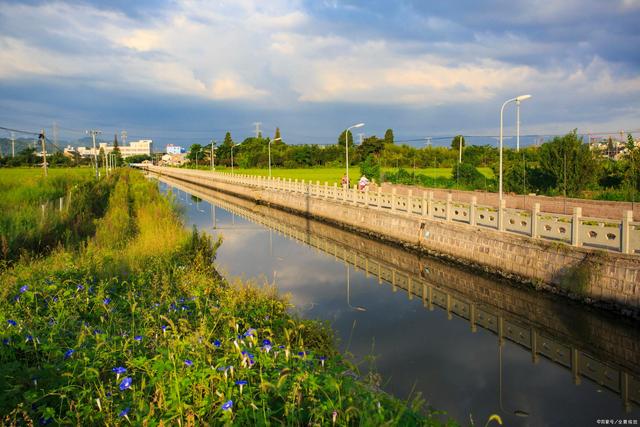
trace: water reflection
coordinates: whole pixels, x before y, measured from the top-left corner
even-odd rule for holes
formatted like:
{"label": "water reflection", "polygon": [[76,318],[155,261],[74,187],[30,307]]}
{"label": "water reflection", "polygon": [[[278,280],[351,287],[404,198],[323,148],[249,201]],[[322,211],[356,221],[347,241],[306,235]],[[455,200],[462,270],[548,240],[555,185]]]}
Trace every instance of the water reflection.
{"label": "water reflection", "polygon": [[237,277],[275,283],[281,292],[290,292],[292,302],[303,316],[329,320],[341,340],[341,349],[352,353],[359,359],[363,371],[372,366],[386,379],[383,388],[402,398],[421,391],[428,402],[466,424],[472,413],[477,425],[483,425],[489,414],[498,412],[509,425],[594,425],[598,419],[637,419],[639,415],[640,387],[638,368],[640,361],[640,337],[637,326],[586,309],[563,300],[559,301],[485,277],[314,221],[178,181],[168,180],[160,187],[178,194],[183,191],[196,196],[197,201],[177,197],[186,208],[187,221],[224,238],[217,260],[218,266],[227,277]]}

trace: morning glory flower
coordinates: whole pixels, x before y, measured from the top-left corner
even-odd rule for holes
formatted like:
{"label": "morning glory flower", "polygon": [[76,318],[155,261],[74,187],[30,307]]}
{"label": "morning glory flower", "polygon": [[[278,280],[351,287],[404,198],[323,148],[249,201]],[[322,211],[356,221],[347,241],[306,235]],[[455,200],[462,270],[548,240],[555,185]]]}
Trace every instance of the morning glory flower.
{"label": "morning glory flower", "polygon": [[27,291],[28,290],[28,286],[27,285],[23,285],[20,289],[20,291],[19,289],[20,293],[23,293]]}
{"label": "morning glory flower", "polygon": [[118,416],[121,417],[127,417],[128,413],[129,413],[130,409],[131,408],[127,407],[120,412]]}
{"label": "morning glory flower", "polygon": [[239,385],[240,389],[240,393],[242,393],[243,387],[245,385],[247,385],[247,381],[245,380],[238,380],[234,382],[236,383],[234,384]]}
{"label": "morning glory flower", "polygon": [[130,388],[132,384],[132,379],[129,377],[125,377],[119,386],[120,390],[122,391],[126,390]]}
{"label": "morning glory flower", "polygon": [[140,342],[142,341],[143,337],[140,335],[136,335],[135,337],[134,335],[134,340]]}
{"label": "morning glory flower", "polygon": [[3,342],[4,345],[8,345],[9,343],[9,339],[7,338],[3,338],[2,342]]}
{"label": "morning glory flower", "polygon": [[31,335],[26,335],[26,339],[25,342],[29,342],[33,340],[33,336]]}
{"label": "morning glory flower", "polygon": [[321,364],[324,368],[324,364],[327,358],[325,357],[327,356],[323,356],[319,357],[320,362],[321,360]]}
{"label": "morning glory flower", "polygon": [[80,284],[78,285],[77,286],[77,291],[81,291],[84,290],[84,286]]}
{"label": "morning glory flower", "polygon": [[127,372],[126,368],[122,367],[123,366],[120,366],[112,368],[112,371],[118,375],[119,375],[123,374]]}
{"label": "morning glory flower", "polygon": [[193,364],[193,363],[190,359],[186,359],[185,358],[184,363],[187,367],[191,367]]}
{"label": "morning glory flower", "polygon": [[221,341],[216,339],[216,340],[213,341],[213,345],[216,347],[220,347],[221,345]]}
{"label": "morning glory flower", "polygon": [[231,409],[233,405],[233,402],[234,401],[230,400],[226,402],[221,406],[221,409],[224,411],[226,411]]}
{"label": "morning glory flower", "polygon": [[70,349],[66,351],[64,355],[64,359],[67,359],[71,357],[75,351],[76,350]]}
{"label": "morning glory flower", "polygon": [[104,297],[103,303],[104,305],[108,305],[111,301],[111,298],[107,298],[109,297],[105,298]]}
{"label": "morning glory flower", "polygon": [[17,326],[17,322],[14,320],[10,319],[6,321],[8,322],[7,323],[11,326]]}
{"label": "morning glory flower", "polygon": [[165,325],[162,325],[161,327],[163,334],[166,333],[167,327],[169,326]]}
{"label": "morning glory flower", "polygon": [[245,337],[252,336],[257,331],[253,328],[249,328],[244,334],[243,336]]}

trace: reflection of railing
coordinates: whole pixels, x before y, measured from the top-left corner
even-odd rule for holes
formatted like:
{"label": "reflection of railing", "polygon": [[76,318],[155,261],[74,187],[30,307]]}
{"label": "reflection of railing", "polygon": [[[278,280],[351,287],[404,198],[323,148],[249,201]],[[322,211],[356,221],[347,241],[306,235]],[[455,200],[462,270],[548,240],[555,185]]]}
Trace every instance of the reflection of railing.
{"label": "reflection of railing", "polygon": [[[557,338],[551,338],[549,333],[541,332],[536,328],[526,324],[522,320],[500,310],[484,304],[478,304],[452,290],[444,289],[432,284],[423,277],[401,271],[388,262],[366,256],[350,247],[330,238],[312,234],[306,230],[291,226],[280,219],[271,218],[215,197],[212,203],[240,217],[274,230],[282,235],[308,245],[345,262],[364,272],[367,277],[372,275],[378,278],[378,283],[386,283],[392,286],[393,293],[400,289],[406,292],[409,299],[420,298],[424,307],[432,311],[435,306],[445,309],[449,320],[455,315],[469,321],[471,331],[475,332],[479,326],[498,335],[498,344],[502,343],[503,339],[507,339],[530,351],[535,364],[540,355],[572,371],[575,384],[579,384],[583,376],[620,395],[626,410],[630,410],[632,401],[640,405],[640,380],[627,372],[622,368],[616,368],[598,360],[589,354]],[[171,185],[190,192],[206,200],[212,200],[211,196],[187,185],[179,184],[172,181]]]}
{"label": "reflection of railing", "polygon": [[188,170],[153,166],[143,166],[149,170],[176,177],[189,176],[193,181],[205,184],[217,181],[273,191],[288,192],[369,208],[388,210],[399,214],[416,215],[431,219],[470,224],[474,226],[489,228],[536,238],[551,240],[577,246],[591,247],[629,254],[640,254],[640,222],[633,222],[632,211],[626,211],[622,219],[617,220],[583,217],[581,208],[576,206],[572,215],[565,215],[540,212],[540,206],[537,202],[532,210],[506,209],[504,201],[500,208],[477,205],[477,198],[473,197],[471,203],[454,202],[449,194],[446,200],[435,200],[432,192],[423,192],[419,195],[414,195],[410,189],[407,195],[397,195],[395,189],[390,193],[383,193],[379,187],[376,192],[358,191],[356,187],[346,188],[311,181],[263,177],[259,176]]}

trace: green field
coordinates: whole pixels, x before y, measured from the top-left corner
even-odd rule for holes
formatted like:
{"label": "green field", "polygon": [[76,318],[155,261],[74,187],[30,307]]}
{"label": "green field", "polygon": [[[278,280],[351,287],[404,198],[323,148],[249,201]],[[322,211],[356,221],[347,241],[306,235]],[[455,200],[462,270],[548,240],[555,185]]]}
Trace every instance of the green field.
{"label": "green field", "polygon": [[[345,168],[308,168],[288,169],[272,168],[272,176],[283,178],[300,179],[332,183],[339,182],[345,172]],[[452,168],[415,168],[416,174],[423,174],[429,177],[451,177],[452,172]],[[246,169],[238,168],[234,168],[235,173],[264,176],[268,176],[268,169],[256,168]],[[352,182],[360,176],[360,169],[357,165],[349,169]],[[493,178],[494,174],[491,168],[486,167],[477,169],[488,178]],[[397,168],[384,167],[381,172],[396,172]],[[217,167],[216,170],[222,172],[231,172],[231,168]],[[409,168],[408,171],[411,172],[414,170]]]}

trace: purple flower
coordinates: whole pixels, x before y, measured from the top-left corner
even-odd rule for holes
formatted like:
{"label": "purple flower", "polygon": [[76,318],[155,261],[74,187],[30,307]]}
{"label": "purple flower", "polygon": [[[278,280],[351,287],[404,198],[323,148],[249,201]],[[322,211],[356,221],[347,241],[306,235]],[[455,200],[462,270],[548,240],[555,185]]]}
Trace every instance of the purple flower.
{"label": "purple flower", "polygon": [[230,400],[226,402],[221,406],[221,409],[224,411],[226,411],[231,409],[233,405],[233,402],[234,401]]}
{"label": "purple flower", "polygon": [[84,286],[80,284],[78,285],[77,286],[77,291],[81,291],[84,290]]}
{"label": "purple flower", "polygon": [[9,343],[9,339],[7,338],[3,338],[2,342],[3,342],[4,345],[8,345]]}
{"label": "purple flower", "polygon": [[127,372],[126,368],[122,367],[123,366],[120,366],[112,368],[112,371],[118,375],[124,374]]}
{"label": "purple flower", "polygon": [[9,322],[7,323],[11,326],[17,326],[17,322],[14,320],[10,319],[6,321]]}
{"label": "purple flower", "polygon": [[105,298],[104,297],[103,303],[104,305],[108,305],[111,301],[111,298],[107,298],[109,297]]}
{"label": "purple flower", "polygon": [[190,359],[186,359],[185,358],[184,363],[187,367],[191,367],[193,364],[193,363]]}
{"label": "purple flower", "polygon": [[273,343],[268,339],[264,339],[262,342],[262,343],[264,346],[269,345],[269,346]]}
{"label": "purple flower", "polygon": [[69,349],[65,352],[64,357],[64,359],[67,359],[71,357],[75,351],[76,350],[70,349]]}
{"label": "purple flower", "polygon": [[28,342],[33,341],[33,336],[31,335],[26,335],[26,337],[24,338],[26,338],[25,342]]}
{"label": "purple flower", "polygon": [[132,384],[132,379],[129,377],[125,377],[122,381],[119,386],[120,390],[122,391],[126,390],[130,388]]}
{"label": "purple flower", "polygon": [[244,385],[247,385],[247,381],[245,380],[238,380],[234,382],[236,383],[234,384],[242,386]]}
{"label": "purple flower", "polygon": [[216,347],[220,347],[221,345],[221,341],[216,339],[216,340],[213,341],[213,345]]}
{"label": "purple flower", "polygon": [[118,416],[121,417],[126,417],[128,414],[130,410],[129,406],[120,412]]}
{"label": "purple flower", "polygon": [[244,337],[253,336],[256,331],[254,328],[249,328],[243,335]]}
{"label": "purple flower", "polygon": [[143,337],[140,335],[136,335],[135,337],[134,335],[134,340],[140,342],[142,341]]}
{"label": "purple flower", "polygon": [[20,293],[23,293],[27,291],[28,290],[28,286],[27,285],[23,285],[20,289],[20,291],[19,289]]}

